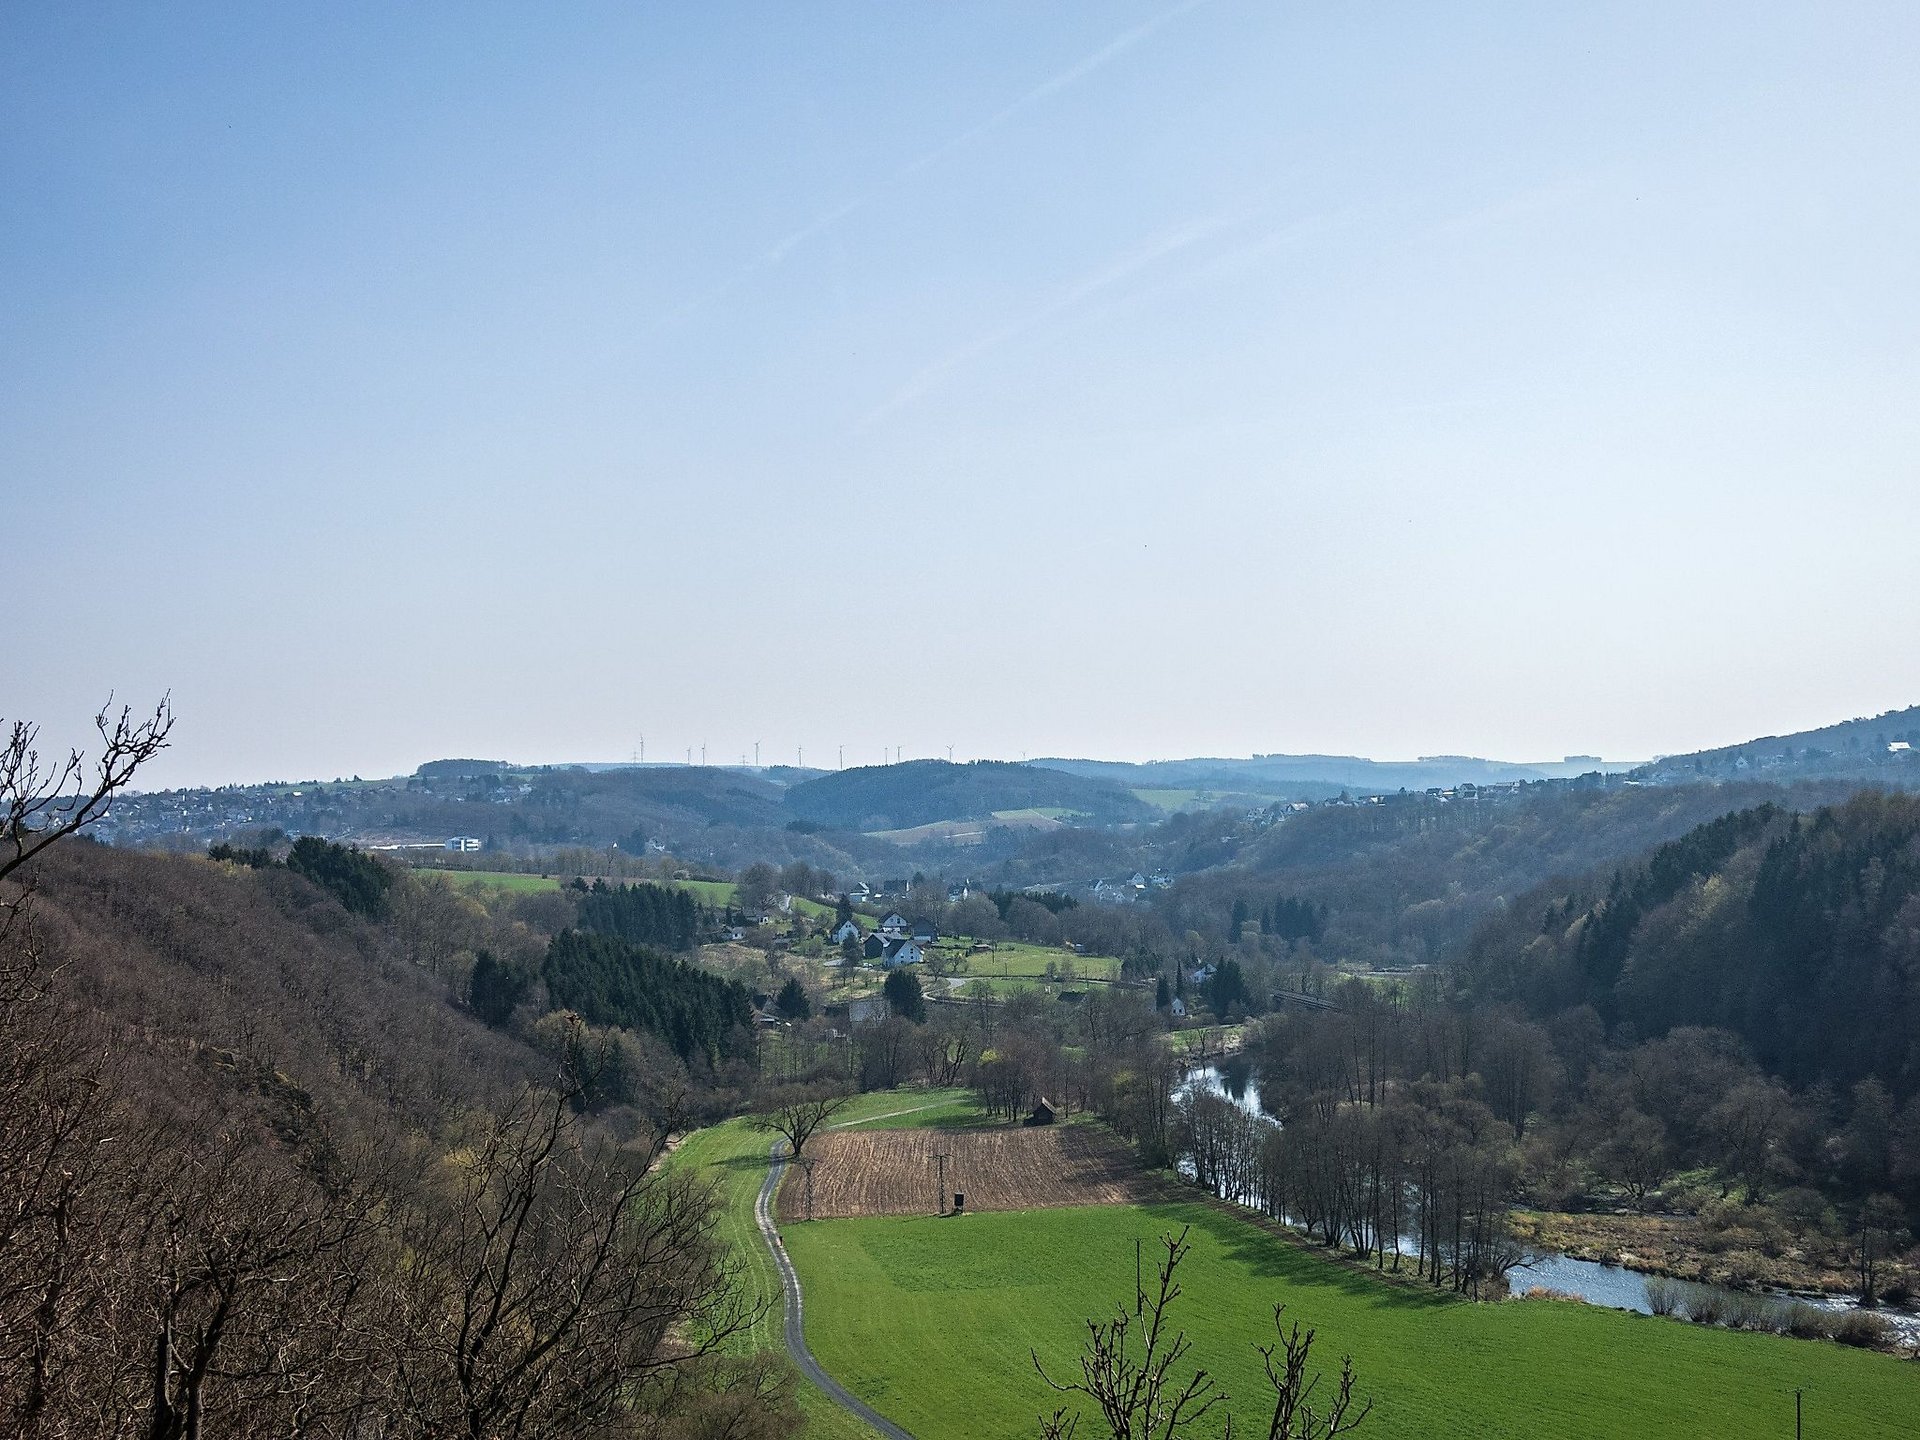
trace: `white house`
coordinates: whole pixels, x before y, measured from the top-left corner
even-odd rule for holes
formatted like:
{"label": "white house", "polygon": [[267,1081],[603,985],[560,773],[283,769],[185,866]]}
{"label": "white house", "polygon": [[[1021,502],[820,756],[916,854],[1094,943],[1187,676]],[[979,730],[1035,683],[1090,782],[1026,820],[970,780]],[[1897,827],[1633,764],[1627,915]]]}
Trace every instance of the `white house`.
{"label": "white house", "polygon": [[851,919],[843,922],[831,932],[829,939],[835,944],[843,944],[849,939],[857,941],[862,939],[862,931],[856,922]]}
{"label": "white house", "polygon": [[897,912],[891,912],[881,920],[878,928],[881,934],[890,938],[900,938],[907,934],[909,922]]}
{"label": "white house", "polygon": [[889,942],[883,954],[883,964],[889,968],[904,965],[920,963],[924,960],[924,955],[919,945],[911,938],[900,938]]}

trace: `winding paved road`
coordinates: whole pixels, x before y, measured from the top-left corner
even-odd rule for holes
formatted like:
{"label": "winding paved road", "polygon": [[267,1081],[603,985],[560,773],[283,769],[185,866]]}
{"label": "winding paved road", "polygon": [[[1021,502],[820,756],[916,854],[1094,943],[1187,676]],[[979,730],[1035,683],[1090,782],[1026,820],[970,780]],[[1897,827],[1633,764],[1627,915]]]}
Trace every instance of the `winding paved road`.
{"label": "winding paved road", "polygon": [[771,1150],[769,1170],[755,1203],[755,1220],[777,1266],[781,1280],[785,1347],[790,1358],[805,1376],[839,1406],[858,1417],[887,1440],[915,1440],[911,1433],[884,1417],[848,1391],[822,1368],[804,1342],[803,1299],[799,1280],[777,1230],[771,1213],[775,1194],[784,1169],[783,1142],[776,1139]]}

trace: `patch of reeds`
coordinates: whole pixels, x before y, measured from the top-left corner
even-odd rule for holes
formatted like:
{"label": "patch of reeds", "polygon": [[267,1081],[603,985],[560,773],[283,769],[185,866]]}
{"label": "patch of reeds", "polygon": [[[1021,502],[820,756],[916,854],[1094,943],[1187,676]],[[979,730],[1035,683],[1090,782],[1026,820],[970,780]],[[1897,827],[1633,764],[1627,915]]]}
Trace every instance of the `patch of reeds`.
{"label": "patch of reeds", "polygon": [[1890,1344],[1893,1336],[1893,1328],[1885,1318],[1872,1312],[1855,1309],[1842,1312],[1832,1319],[1831,1337],[1839,1343],[1860,1348],[1882,1348]]}
{"label": "patch of reeds", "polygon": [[1786,1308],[1786,1333],[1797,1338],[1808,1339],[1823,1339],[1832,1337],[1834,1314],[1820,1307],[1802,1302],[1795,1302]]}
{"label": "patch of reeds", "polygon": [[1654,1315],[1665,1317],[1679,1314],[1683,1305],[1683,1288],[1680,1282],[1665,1276],[1649,1276],[1645,1283],[1649,1308]]}
{"label": "patch of reeds", "polygon": [[1725,1297],[1712,1287],[1690,1287],[1685,1296],[1684,1303],[1686,1318],[1697,1324],[1714,1325],[1721,1323],[1726,1314]]}

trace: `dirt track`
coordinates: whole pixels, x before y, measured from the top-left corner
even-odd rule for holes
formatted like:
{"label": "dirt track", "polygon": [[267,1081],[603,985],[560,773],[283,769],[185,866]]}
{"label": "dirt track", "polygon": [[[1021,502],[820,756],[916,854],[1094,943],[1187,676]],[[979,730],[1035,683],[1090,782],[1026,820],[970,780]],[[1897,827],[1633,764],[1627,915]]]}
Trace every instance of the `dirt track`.
{"label": "dirt track", "polygon": [[[937,1213],[940,1198],[935,1153],[948,1151],[944,1197],[949,1206],[953,1192],[964,1192],[967,1210],[985,1211],[1124,1202],[1135,1197],[1141,1175],[1129,1153],[1106,1133],[1079,1125],[977,1130],[866,1130],[819,1134],[805,1152],[814,1162],[814,1219]],[[805,1176],[791,1166],[778,1195],[778,1215],[782,1223],[805,1218]]]}

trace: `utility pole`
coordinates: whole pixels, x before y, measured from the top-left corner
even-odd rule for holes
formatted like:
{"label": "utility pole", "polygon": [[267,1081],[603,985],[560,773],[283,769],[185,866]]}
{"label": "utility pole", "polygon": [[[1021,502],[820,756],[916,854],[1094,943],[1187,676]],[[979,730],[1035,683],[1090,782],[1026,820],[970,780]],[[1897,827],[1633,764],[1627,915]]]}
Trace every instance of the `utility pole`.
{"label": "utility pole", "polygon": [[951,1155],[951,1151],[940,1151],[933,1154],[937,1169],[937,1213],[946,1214],[946,1165]]}
{"label": "utility pole", "polygon": [[801,1157],[797,1160],[805,1178],[805,1218],[810,1221],[814,1218],[814,1167],[818,1157],[809,1155]]}
{"label": "utility pole", "polygon": [[1143,1312],[1144,1294],[1142,1280],[1142,1242],[1137,1237],[1136,1242],[1136,1316]]}
{"label": "utility pole", "polygon": [[1796,1440],[1801,1440],[1802,1428],[1802,1390],[1796,1388],[1795,1392],[1796,1408]]}
{"label": "utility pole", "polygon": [[754,760],[754,765],[756,769],[760,767],[760,742],[756,741],[753,748]]}
{"label": "utility pole", "polygon": [[645,737],[643,732],[639,735],[638,758],[638,762],[644,765],[645,761]]}

